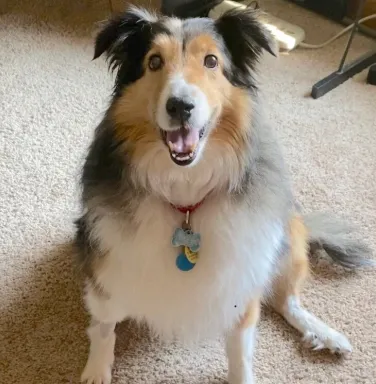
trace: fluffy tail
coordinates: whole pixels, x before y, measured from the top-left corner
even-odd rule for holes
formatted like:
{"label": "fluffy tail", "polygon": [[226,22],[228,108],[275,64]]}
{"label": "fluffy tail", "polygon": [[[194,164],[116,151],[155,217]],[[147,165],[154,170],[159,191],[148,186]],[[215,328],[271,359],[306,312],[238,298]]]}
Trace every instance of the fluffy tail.
{"label": "fluffy tail", "polygon": [[337,263],[347,268],[355,268],[367,266],[376,266],[376,262],[370,259],[372,251],[366,244],[361,241],[354,239],[353,234],[354,230],[348,223],[344,223],[341,219],[333,217],[329,215],[320,213],[315,213],[304,216],[304,222],[309,232],[309,243],[312,252],[318,249],[324,249],[329,256]]}

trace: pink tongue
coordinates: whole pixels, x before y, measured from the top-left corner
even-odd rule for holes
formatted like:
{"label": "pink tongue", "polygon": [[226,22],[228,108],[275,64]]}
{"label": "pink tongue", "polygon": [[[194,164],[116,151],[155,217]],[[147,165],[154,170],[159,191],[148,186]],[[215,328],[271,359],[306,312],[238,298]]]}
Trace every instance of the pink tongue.
{"label": "pink tongue", "polygon": [[196,148],[199,141],[199,130],[194,129],[190,129],[180,128],[179,130],[167,132],[166,140],[169,147],[171,151],[178,153],[188,153],[193,152]]}

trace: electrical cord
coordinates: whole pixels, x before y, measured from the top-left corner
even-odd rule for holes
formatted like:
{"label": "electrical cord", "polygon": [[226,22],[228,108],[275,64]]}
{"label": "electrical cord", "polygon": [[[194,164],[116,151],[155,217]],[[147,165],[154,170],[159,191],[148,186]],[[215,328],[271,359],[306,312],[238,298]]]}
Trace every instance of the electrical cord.
{"label": "electrical cord", "polygon": [[[299,43],[293,47],[298,47],[308,49],[319,49],[324,47],[330,44],[334,41],[348,32],[354,27],[355,23],[348,26],[327,41],[323,43],[315,45],[316,44],[311,44],[304,42]],[[232,3],[238,3],[248,8],[255,9],[260,9],[259,1],[255,0],[235,0],[230,1],[224,0],[217,0],[218,4],[227,3],[227,8],[230,9],[236,6]],[[376,18],[376,13],[362,18],[358,22],[358,24],[363,23],[369,20]],[[201,0],[196,0],[199,1]]]}
{"label": "electrical cord", "polygon": [[[351,30],[353,27],[355,23],[352,24],[348,26],[336,35],[327,41],[321,44],[315,45],[302,42],[298,45],[299,47],[309,49],[319,49],[324,47],[328,45]],[[359,23],[362,23],[372,19],[376,18],[376,14],[372,14],[359,20],[358,24]]]}

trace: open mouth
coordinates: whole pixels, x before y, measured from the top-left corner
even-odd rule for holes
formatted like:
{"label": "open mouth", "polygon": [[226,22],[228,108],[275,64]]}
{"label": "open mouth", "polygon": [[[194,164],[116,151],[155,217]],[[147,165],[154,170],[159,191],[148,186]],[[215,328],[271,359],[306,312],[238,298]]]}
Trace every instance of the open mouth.
{"label": "open mouth", "polygon": [[183,166],[190,165],[196,158],[200,141],[204,135],[205,131],[205,128],[200,129],[202,130],[195,129],[186,125],[182,125],[179,129],[173,131],[169,131],[161,130],[163,140],[169,149],[170,155],[172,160],[178,165]]}

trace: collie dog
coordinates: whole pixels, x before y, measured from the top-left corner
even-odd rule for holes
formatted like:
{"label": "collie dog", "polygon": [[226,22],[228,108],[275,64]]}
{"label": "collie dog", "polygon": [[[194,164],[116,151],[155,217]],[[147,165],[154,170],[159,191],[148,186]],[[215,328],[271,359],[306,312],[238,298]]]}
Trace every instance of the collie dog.
{"label": "collie dog", "polygon": [[106,53],[110,68],[116,71],[113,96],[88,152],[82,174],[82,216],[77,222],[76,243],[79,249],[78,264],[85,277],[84,301],[92,319],[88,330],[90,353],[81,380],[89,384],[107,384],[111,382],[111,368],[114,361],[115,325],[126,318],[144,321],[161,337],[190,343],[224,335],[229,366],[228,379],[230,384],[249,384],[254,382],[252,367],[256,328],[262,303],[269,303],[294,327],[302,333],[304,341],[315,349],[327,349],[340,354],[350,352],[352,347],[346,337],[321,321],[301,306],[299,295],[309,271],[309,254],[312,247],[321,247],[336,261],[349,268],[368,264],[368,247],[348,237],[348,229],[343,223],[319,214],[303,215],[298,208],[278,145],[262,111],[255,74],[257,62],[263,51],[275,54],[273,39],[261,24],[255,11],[230,11],[215,21],[208,18],[179,19],[156,15],[140,8],[134,7],[108,21],[97,36],[94,59]]}

